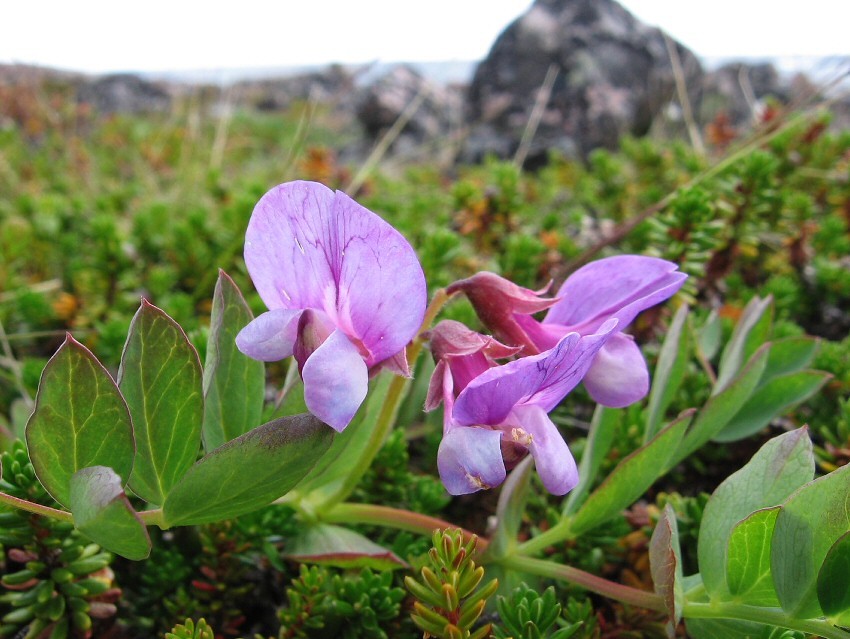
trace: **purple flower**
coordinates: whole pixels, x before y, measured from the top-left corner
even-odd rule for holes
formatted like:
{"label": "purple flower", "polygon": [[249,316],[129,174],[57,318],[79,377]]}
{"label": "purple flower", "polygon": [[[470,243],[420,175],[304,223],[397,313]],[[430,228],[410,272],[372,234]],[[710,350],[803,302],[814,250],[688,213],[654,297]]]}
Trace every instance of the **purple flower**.
{"label": "purple flower", "polygon": [[[582,267],[566,280],[554,299],[538,300],[550,308],[541,323],[531,317],[529,297],[537,293],[520,287],[491,273],[481,273],[452,285],[448,291],[462,290],[468,297],[482,320],[496,336],[510,344],[524,347],[524,353],[537,353],[552,348],[569,332],[591,335],[610,319],[618,319],[617,330],[598,352],[584,379],[585,387],[594,400],[606,406],[623,407],[643,398],[649,390],[649,373],[644,359],[632,337],[621,332],[631,323],[638,313],[669,298],[682,286],[687,275],[678,271],[675,264],[657,258],[627,255],[602,259]],[[480,301],[481,291],[504,290],[503,299],[523,299],[523,304],[512,304],[498,315]]]}
{"label": "purple flower", "polygon": [[393,227],[343,193],[312,182],[297,181],[278,185],[263,196],[255,207],[246,232],[244,259],[257,290],[269,309],[246,326],[236,338],[238,348],[249,357],[264,361],[280,360],[294,354],[304,383],[305,401],[310,411],[337,431],[343,431],[366,396],[370,370],[385,367],[409,375],[404,349],[417,332],[424,317],[427,293],[424,275],[413,248]]}
{"label": "purple flower", "polygon": [[431,333],[432,349],[438,362],[429,390],[426,410],[437,406],[441,393],[444,404],[444,434],[438,453],[438,467],[442,481],[451,494],[465,494],[492,487],[504,481],[507,471],[529,453],[534,457],[537,470],[547,490],[560,496],[572,489],[579,479],[576,465],[567,445],[547,414],[582,380],[597,353],[616,328],[617,320],[611,320],[600,326],[595,333],[583,336],[573,332],[563,336],[552,349],[540,354],[523,358],[498,366],[493,359],[513,355],[510,348],[455,323],[442,322]]}

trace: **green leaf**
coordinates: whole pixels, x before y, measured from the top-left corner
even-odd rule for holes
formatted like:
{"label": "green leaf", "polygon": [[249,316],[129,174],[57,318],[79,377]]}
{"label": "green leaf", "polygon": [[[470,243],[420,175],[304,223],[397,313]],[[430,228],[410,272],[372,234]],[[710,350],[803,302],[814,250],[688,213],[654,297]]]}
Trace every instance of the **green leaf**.
{"label": "green leaf", "polygon": [[74,519],[75,527],[92,540],[107,550],[132,560],[139,560],[147,558],[151,549],[151,544],[146,527],[138,515],[131,506],[122,488],[121,478],[110,468],[102,466],[95,466],[79,470],[72,477],[70,483],[70,506]]}
{"label": "green leaf", "polygon": [[733,528],[737,523],[757,510],[779,505],[795,490],[812,479],[814,472],[814,460],[811,443],[806,427],[773,438],[767,442],[744,467],[729,477],[715,490],[705,508],[698,538],[698,556],[700,571],[706,591],[713,597],[729,598],[725,577],[726,551]]}
{"label": "green leaf", "polygon": [[213,298],[209,333],[203,377],[204,406],[203,429],[204,448],[207,452],[247,432],[260,424],[264,398],[265,368],[262,362],[247,357],[236,348],[235,339],[238,332],[252,320],[253,316],[235,283],[224,271],[220,271]]}
{"label": "green leaf", "polygon": [[376,570],[392,570],[409,566],[395,554],[355,532],[339,526],[324,524],[306,526],[294,539],[289,539],[287,557],[298,562],[325,565],[348,569],[355,568],[368,568]]}
{"label": "green leaf", "polygon": [[680,546],[675,511],[667,504],[651,537],[649,548],[650,569],[655,591],[664,601],[670,620],[667,627],[668,635],[674,636],[676,627],[681,619],[684,598],[682,584],[683,578]]}
{"label": "green leaf", "polygon": [[800,618],[818,617],[823,614],[817,598],[818,572],[830,549],[850,528],[850,466],[844,466],[804,486],[784,501],[776,522],[771,548],[771,566],[777,593],[782,608],[790,614]]}
{"label": "green leaf", "polygon": [[738,412],[713,439],[718,442],[727,442],[739,440],[754,434],[769,424],[773,419],[812,396],[831,378],[831,374],[819,371],[805,370],[774,377],[760,386]]}
{"label": "green leaf", "polygon": [[689,638],[696,639],[776,639],[776,627],[753,622],[725,619],[697,618],[689,618],[685,620]]}
{"label": "green leaf", "polygon": [[597,403],[591,422],[583,453],[579,465],[579,483],[569,494],[565,502],[563,514],[570,515],[577,511],[594,482],[601,466],[612,446],[616,432],[616,428],[624,412],[620,409],[609,408]]}
{"label": "green leaf", "polygon": [[310,414],[284,417],[265,424],[219,447],[194,464],[167,496],[163,508],[163,517],[167,525],[182,525],[206,523],[234,517],[257,509],[270,503],[292,489],[310,470],[316,462],[330,447],[335,431]]}
{"label": "green leaf", "polygon": [[570,525],[570,530],[577,535],[590,529],[615,516],[642,495],[668,468],[667,463],[679,445],[694,411],[686,411],[673,422],[663,429],[649,443],[630,454],[619,463],[615,469],[590,496],[574,517]]}
{"label": "green leaf", "polygon": [[772,296],[763,299],[755,297],[748,303],[734,329],[729,341],[721,354],[717,379],[713,392],[716,394],[728,387],[733,379],[741,368],[769,337],[772,325],[773,305]]}
{"label": "green leaf", "polygon": [[794,336],[771,342],[771,350],[765,370],[760,381],[760,387],[772,379],[807,368],[813,360],[819,346],[819,340],[808,336]]}
{"label": "green leaf", "polygon": [[119,385],[132,414],[137,452],[134,467],[129,479],[129,487],[140,497],[153,504],[162,504],[165,497],[197,458],[203,414],[202,373],[197,353],[178,324],[161,310],[142,299],[142,305],[132,321],[122,356],[118,377]]}
{"label": "green leaf", "polygon": [[779,505],[771,508],[757,510],[734,526],[729,538],[726,559],[726,578],[728,590],[733,597],[742,603],[755,606],[775,606],[779,605],[770,570],[770,555],[771,541],[777,516],[779,512]]}
{"label": "green leaf", "polygon": [[746,402],[757,386],[766,365],[770,345],[766,344],[760,348],[725,390],[709,398],[697,415],[690,429],[672,460],[672,465],[674,465],[701,447],[724,428]]}
{"label": "green leaf", "polygon": [[531,473],[533,466],[533,458],[529,455],[517,465],[509,474],[501,489],[496,512],[496,527],[486,551],[486,556],[491,559],[495,559],[511,555],[517,544],[517,539],[529,493]]}
{"label": "green leaf", "polygon": [[850,532],[847,532],[838,539],[829,550],[819,571],[817,585],[818,601],[825,615],[832,624],[844,627],[850,626],[850,569]]}
{"label": "green leaf", "polygon": [[128,477],[133,467],[134,446],[130,412],[118,388],[106,370],[88,349],[69,336],[44,368],[36,397],[35,408],[26,425],[26,443],[37,477],[54,499],[66,507],[70,504],[70,480],[73,474],[85,467],[97,465],[111,466],[123,477]]}
{"label": "green leaf", "polygon": [[677,311],[671,323],[660,351],[657,364],[654,372],[652,386],[649,396],[648,407],[648,413],[644,435],[644,444],[657,434],[666,410],[681,385],[689,358],[688,335],[685,329],[689,308],[683,304]]}
{"label": "green leaf", "polygon": [[703,357],[706,361],[711,360],[717,353],[720,347],[722,336],[722,323],[717,312],[713,310],[709,315],[704,324],[699,328],[694,330],[696,337],[696,345]]}

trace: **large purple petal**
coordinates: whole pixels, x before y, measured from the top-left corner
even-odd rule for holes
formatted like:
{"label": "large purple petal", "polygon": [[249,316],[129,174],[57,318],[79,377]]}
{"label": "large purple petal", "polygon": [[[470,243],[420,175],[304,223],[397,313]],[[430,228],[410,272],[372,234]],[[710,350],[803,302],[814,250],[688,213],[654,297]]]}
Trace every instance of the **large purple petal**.
{"label": "large purple petal", "polygon": [[499,431],[468,427],[455,427],[445,433],[438,451],[438,467],[441,480],[450,494],[459,495],[471,493],[501,484],[505,479],[506,471],[502,457],[500,441],[502,436]]}
{"label": "large purple petal", "polygon": [[297,335],[298,324],[302,311],[278,308],[261,314],[242,329],[236,336],[236,345],[241,352],[250,357],[262,361],[275,361],[284,359],[292,355]]}
{"label": "large purple petal", "polygon": [[649,375],[646,363],[638,347],[630,336],[619,333],[610,338],[598,353],[584,378],[584,385],[593,399],[602,405],[614,408],[625,407],[644,397],[649,392]]}
{"label": "large purple petal", "polygon": [[546,489],[552,494],[563,495],[576,486],[579,478],[576,463],[566,443],[555,425],[549,418],[545,410],[537,405],[517,406],[510,421],[515,421],[531,436],[527,447],[534,458],[537,471]]}
{"label": "large purple petal", "polygon": [[254,285],[268,308],[323,309],[329,301],[331,307],[336,297],[336,279],[333,269],[338,251],[336,233],[330,233],[335,193],[321,184],[309,182],[290,182],[273,188],[262,197],[255,207],[246,231],[244,257]]}
{"label": "large purple petal", "polygon": [[339,296],[337,303],[340,327],[360,339],[371,354],[366,363],[372,365],[398,353],[415,336],[423,321],[427,298],[425,277],[414,250],[402,235],[379,217],[358,204],[342,192],[337,192],[334,210],[336,227],[340,242],[339,263]]}
{"label": "large purple petal", "polygon": [[283,184],[269,191],[256,206],[246,233],[245,260],[257,290],[269,308],[320,309],[358,345],[369,367],[395,355],[414,337],[423,319],[426,301],[426,287],[423,273],[413,249],[399,233],[379,217],[340,192],[335,193],[318,183],[300,181]]}
{"label": "large purple petal", "polygon": [[459,395],[452,415],[458,424],[471,425],[476,424],[497,425],[503,422],[515,406],[537,404],[546,412],[553,408],[580,382],[590,366],[596,354],[618,325],[615,319],[602,325],[597,333],[582,337],[575,333],[566,334],[554,348],[538,355],[526,357],[486,371],[473,380]]}
{"label": "large purple petal", "polygon": [[302,375],[306,405],[312,414],[339,432],[345,428],[354,416],[366,396],[368,388],[368,370],[357,348],[338,328],[309,356],[302,369]]}
{"label": "large purple petal", "polygon": [[605,321],[611,318],[619,319],[619,329],[623,330],[640,312],[669,298],[682,286],[687,275],[677,271],[678,265],[658,258],[630,255],[624,255],[598,260],[583,267],[570,276],[564,283],[558,293],[559,301],[548,312],[544,320],[544,324],[560,324],[583,334],[593,331]]}

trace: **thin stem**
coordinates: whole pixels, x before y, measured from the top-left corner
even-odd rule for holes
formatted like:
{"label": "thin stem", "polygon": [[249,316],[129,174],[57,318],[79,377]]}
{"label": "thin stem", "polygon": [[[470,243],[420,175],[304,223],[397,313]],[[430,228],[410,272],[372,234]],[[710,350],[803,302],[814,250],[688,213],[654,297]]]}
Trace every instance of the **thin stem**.
{"label": "thin stem", "polygon": [[4,503],[17,509],[63,521],[73,522],[73,517],[71,513],[66,511],[60,510],[45,506],[15,497],[6,493],[0,492],[0,503]]}
{"label": "thin stem", "polygon": [[706,150],[693,114],[690,99],[688,94],[684,71],[680,57],[676,45],[666,33],[663,33],[665,43],[670,61],[682,114],[691,143],[696,152],[701,156],[705,155]]}
{"label": "thin stem", "polygon": [[582,587],[590,591],[627,604],[643,608],[662,612],[666,610],[665,605],[661,597],[657,594],[616,583],[575,568],[544,560],[513,555],[497,562],[502,566],[522,572],[569,582]]}
{"label": "thin stem", "polygon": [[555,544],[568,540],[572,538],[569,528],[570,520],[567,518],[560,521],[549,529],[535,536],[518,546],[517,553],[525,556],[532,555],[542,551],[546,548]]}
{"label": "thin stem", "polygon": [[[328,523],[355,523],[381,526],[403,530],[427,536],[433,535],[434,530],[455,529],[459,527],[447,521],[406,510],[370,504],[343,503],[336,505],[322,515],[322,520]],[[482,552],[487,548],[488,540],[478,537],[477,550]],[[467,541],[475,533],[459,528]]]}
{"label": "thin stem", "polygon": [[791,617],[780,609],[751,606],[731,602],[725,603],[699,603],[685,602],[683,609],[683,615],[688,618],[736,619],[777,626],[812,634],[828,639],[850,639],[850,634],[834,626],[824,619],[808,619],[804,620]]}
{"label": "thin stem", "polygon": [[[346,499],[353,491],[372,463],[393,426],[401,403],[406,395],[406,390],[411,380],[397,375],[391,381],[383,404],[362,456],[353,463],[352,469],[345,478],[338,489],[323,501],[317,509],[320,512]],[[440,289],[435,294],[427,309],[421,326],[417,336],[407,348],[406,355],[409,366],[413,370],[423,346],[423,333],[429,329],[436,316],[449,297],[444,290]]]}
{"label": "thin stem", "polygon": [[138,512],[137,514],[142,521],[146,526],[155,525],[164,529],[164,524],[162,516],[162,509],[154,509],[146,511]]}
{"label": "thin stem", "polygon": [[531,146],[532,141],[544,112],[549,101],[554,84],[559,74],[559,66],[553,63],[549,66],[542,85],[538,90],[536,99],[528,121],[513,159],[513,163],[517,168],[521,169],[524,164]]}

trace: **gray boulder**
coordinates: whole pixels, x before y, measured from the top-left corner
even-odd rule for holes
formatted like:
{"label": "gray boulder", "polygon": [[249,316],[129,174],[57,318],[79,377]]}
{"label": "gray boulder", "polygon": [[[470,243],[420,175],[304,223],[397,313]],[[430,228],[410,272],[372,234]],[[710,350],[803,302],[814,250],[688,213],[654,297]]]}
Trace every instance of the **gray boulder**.
{"label": "gray boulder", "polygon": [[701,121],[708,123],[721,115],[733,126],[749,125],[756,119],[765,99],[771,97],[782,103],[787,102],[790,96],[789,82],[783,82],[776,68],[770,63],[749,64],[741,62],[737,62],[724,65],[706,74],[703,83],[703,93],[700,114]]}
{"label": "gray boulder", "polygon": [[[614,0],[536,0],[527,12],[511,24],[498,38],[487,57],[477,68],[469,89],[467,118],[471,128],[462,159],[475,162],[490,152],[505,158],[515,153],[530,119],[538,93],[550,68],[556,69],[557,73],[528,154],[529,165],[543,161],[551,149],[569,156],[585,156],[596,147],[615,148],[622,134],[642,135],[647,133],[654,119],[675,97],[675,82],[671,60],[663,32],[642,23]],[[692,101],[698,99],[702,69],[696,57],[681,44],[673,42]]]}
{"label": "gray boulder", "polygon": [[262,111],[285,111],[297,103],[313,102],[330,105],[345,110],[354,90],[354,77],[341,65],[331,65],[325,69],[283,77],[241,82],[235,85],[234,89],[240,103],[249,105]]}
{"label": "gray boulder", "polygon": [[[427,79],[410,66],[398,65],[365,86],[359,91],[356,100],[356,112],[358,120],[369,139],[373,142],[381,137],[404,115],[409,118],[395,143],[396,150],[441,140],[458,128],[462,118],[462,95],[451,87],[443,86]],[[412,113],[406,113],[409,106],[417,102],[419,107]]]}
{"label": "gray boulder", "polygon": [[135,75],[129,74],[115,74],[98,77],[81,86],[78,91],[77,98],[78,103],[88,104],[101,114],[154,112],[167,111],[171,105],[171,95],[159,85],[145,80]]}

